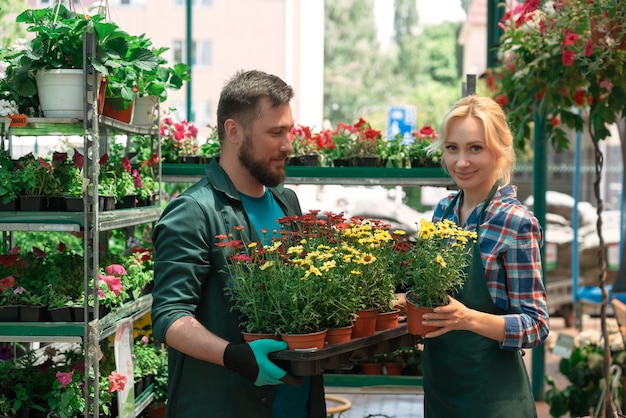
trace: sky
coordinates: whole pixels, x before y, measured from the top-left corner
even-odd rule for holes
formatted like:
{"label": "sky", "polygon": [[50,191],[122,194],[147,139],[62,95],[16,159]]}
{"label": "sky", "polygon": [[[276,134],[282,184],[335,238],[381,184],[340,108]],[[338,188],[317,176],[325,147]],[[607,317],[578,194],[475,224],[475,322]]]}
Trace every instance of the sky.
{"label": "sky", "polygon": [[[434,24],[446,21],[461,21],[465,20],[465,13],[461,6],[460,0],[417,0],[416,2],[421,24]],[[378,38],[384,48],[393,34],[393,10],[394,0],[375,0],[374,9],[379,30],[378,34]]]}

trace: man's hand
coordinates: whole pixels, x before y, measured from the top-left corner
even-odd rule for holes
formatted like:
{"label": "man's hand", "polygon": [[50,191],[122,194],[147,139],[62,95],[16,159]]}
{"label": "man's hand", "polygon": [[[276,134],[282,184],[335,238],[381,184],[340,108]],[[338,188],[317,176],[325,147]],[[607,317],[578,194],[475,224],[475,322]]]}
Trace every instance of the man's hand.
{"label": "man's hand", "polygon": [[287,372],[274,364],[268,357],[269,353],[286,349],[287,342],[269,339],[260,339],[249,343],[239,344],[229,344],[224,351],[224,366],[229,369],[234,371],[253,383],[257,386],[274,385],[285,383],[296,386],[302,384],[303,379],[287,374]]}

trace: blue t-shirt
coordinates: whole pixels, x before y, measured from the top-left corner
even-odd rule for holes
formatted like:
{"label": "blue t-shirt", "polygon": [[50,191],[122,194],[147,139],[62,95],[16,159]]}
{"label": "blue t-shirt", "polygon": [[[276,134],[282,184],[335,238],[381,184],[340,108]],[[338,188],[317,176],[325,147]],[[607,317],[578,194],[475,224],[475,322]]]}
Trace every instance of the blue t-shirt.
{"label": "blue t-shirt", "polygon": [[[267,188],[265,194],[258,198],[253,197],[240,193],[244,207],[252,223],[262,240],[264,245],[269,244],[272,238],[278,235],[274,233],[282,228],[277,220],[285,216],[285,213],[269,190]],[[310,389],[310,378],[306,377],[303,384],[299,386],[292,386],[285,384],[275,386],[275,394],[272,406],[272,418],[306,418],[308,415],[308,397]],[[269,231],[264,234],[261,231],[263,230]]]}

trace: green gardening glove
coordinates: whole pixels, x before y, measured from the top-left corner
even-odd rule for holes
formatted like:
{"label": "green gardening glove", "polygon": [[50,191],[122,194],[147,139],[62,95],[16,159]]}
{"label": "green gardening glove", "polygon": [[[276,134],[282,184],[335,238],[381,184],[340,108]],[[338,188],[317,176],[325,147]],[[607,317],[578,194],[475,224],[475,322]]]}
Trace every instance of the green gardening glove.
{"label": "green gardening glove", "polygon": [[303,379],[291,375],[273,363],[268,357],[269,353],[282,350],[287,349],[287,342],[269,339],[260,339],[249,343],[235,344],[232,343],[227,346],[224,352],[224,366],[228,369],[233,370],[257,386],[272,385],[277,385],[285,383],[296,386],[303,383]]}

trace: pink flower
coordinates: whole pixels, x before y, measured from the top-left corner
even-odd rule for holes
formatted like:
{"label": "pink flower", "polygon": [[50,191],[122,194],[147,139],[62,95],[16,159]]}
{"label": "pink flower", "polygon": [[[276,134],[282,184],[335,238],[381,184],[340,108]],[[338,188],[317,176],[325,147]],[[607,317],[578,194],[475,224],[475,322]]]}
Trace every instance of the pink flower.
{"label": "pink flower", "polygon": [[137,169],[134,169],[131,174],[133,178],[135,187],[137,188],[141,188],[142,186],[142,180],[140,175]]}
{"label": "pink flower", "polygon": [[119,294],[123,288],[122,283],[121,285],[121,280],[119,277],[107,275],[109,276],[107,276],[99,274],[98,276],[101,281],[107,284],[108,289],[114,293],[116,297],[120,295]]}
{"label": "pink flower", "polygon": [[58,372],[56,373],[56,377],[60,383],[62,388],[64,388],[70,383],[71,383],[73,375],[73,371],[69,372]]}
{"label": "pink flower", "polygon": [[149,341],[148,337],[144,335],[143,337],[142,335],[141,342],[146,345],[150,342]]}
{"label": "pink flower", "polygon": [[106,274],[111,275],[117,276],[126,275],[127,273],[125,269],[122,265],[117,264],[108,265],[105,269]]}
{"label": "pink flower", "polygon": [[109,392],[122,391],[123,391],[126,385],[127,381],[128,380],[126,376],[120,373],[116,372],[112,372],[108,379],[110,383]]}

